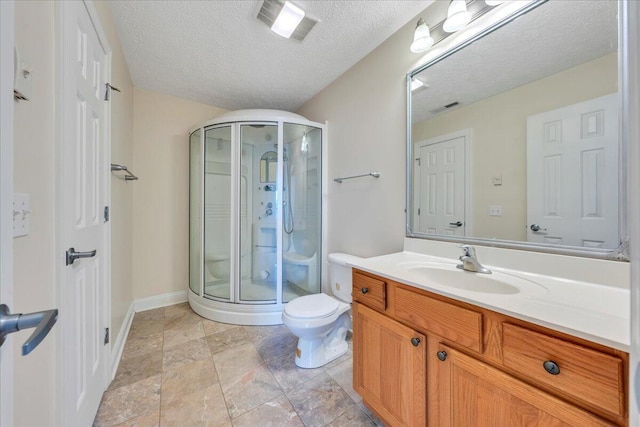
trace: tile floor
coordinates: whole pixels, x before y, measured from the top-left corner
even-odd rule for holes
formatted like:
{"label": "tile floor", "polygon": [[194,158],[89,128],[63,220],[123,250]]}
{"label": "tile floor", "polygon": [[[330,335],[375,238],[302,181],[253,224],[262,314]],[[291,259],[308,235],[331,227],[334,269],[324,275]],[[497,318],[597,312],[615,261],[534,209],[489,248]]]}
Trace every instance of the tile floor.
{"label": "tile floor", "polygon": [[195,314],[186,303],[135,314],[117,374],[103,398],[93,426],[251,426],[373,426],[382,425],[362,403],[361,397],[352,390],[352,351],[325,366],[315,369],[300,369],[293,362],[297,339],[283,326],[236,326],[210,321]]}

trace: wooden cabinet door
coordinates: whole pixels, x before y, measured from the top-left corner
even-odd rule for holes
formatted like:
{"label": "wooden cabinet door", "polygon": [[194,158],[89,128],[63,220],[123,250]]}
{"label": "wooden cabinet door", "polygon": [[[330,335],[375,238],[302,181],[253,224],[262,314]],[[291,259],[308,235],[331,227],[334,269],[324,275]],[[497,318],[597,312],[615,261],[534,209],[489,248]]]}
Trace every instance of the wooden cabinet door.
{"label": "wooden cabinet door", "polygon": [[462,353],[442,345],[437,350],[446,352],[446,358],[438,364],[438,378],[441,397],[440,402],[440,426],[537,426],[541,427],[564,426],[606,426],[611,424],[585,411],[518,380],[503,372]]}
{"label": "wooden cabinet door", "polygon": [[426,426],[426,341],[425,336],[357,302],[353,304],[354,380],[354,389],[362,396],[364,400],[389,426]]}

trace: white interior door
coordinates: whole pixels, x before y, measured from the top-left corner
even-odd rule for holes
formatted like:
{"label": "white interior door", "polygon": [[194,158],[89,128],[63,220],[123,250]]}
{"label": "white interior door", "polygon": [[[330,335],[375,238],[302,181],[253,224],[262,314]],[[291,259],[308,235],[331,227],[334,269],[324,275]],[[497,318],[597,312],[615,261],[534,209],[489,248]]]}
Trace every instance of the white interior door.
{"label": "white interior door", "polygon": [[[10,309],[16,309],[13,305],[12,297],[13,293],[13,233],[12,229],[13,217],[12,203],[13,191],[13,101],[12,97],[14,66],[14,1],[0,1],[0,303],[8,305]],[[13,420],[13,338],[9,335],[6,342],[0,349],[0,426],[13,426]]]}
{"label": "white interior door", "polygon": [[466,201],[465,192],[466,175],[465,156],[467,135],[454,134],[414,143],[415,162],[414,185],[414,217],[416,221],[415,231],[425,233],[464,236],[466,227],[465,206]]}
{"label": "white interior door", "polygon": [[88,257],[75,260],[71,265],[62,258],[60,320],[62,324],[63,398],[64,403],[62,423],[69,426],[86,426],[92,424],[107,383],[109,356],[108,346],[104,344],[105,329],[108,325],[108,278],[109,258],[108,227],[103,214],[108,201],[109,175],[108,111],[105,96],[105,86],[110,67],[108,50],[97,21],[92,20],[96,15],[85,2],[60,2],[59,9],[62,21],[61,34],[61,88],[59,95],[62,101],[60,147],[60,195],[62,203],[60,210],[60,255],[72,248]]}
{"label": "white interior door", "polygon": [[619,242],[618,220],[618,127],[617,94],[612,94],[529,117],[527,121],[527,184],[528,240],[534,242],[600,248],[616,248]]}

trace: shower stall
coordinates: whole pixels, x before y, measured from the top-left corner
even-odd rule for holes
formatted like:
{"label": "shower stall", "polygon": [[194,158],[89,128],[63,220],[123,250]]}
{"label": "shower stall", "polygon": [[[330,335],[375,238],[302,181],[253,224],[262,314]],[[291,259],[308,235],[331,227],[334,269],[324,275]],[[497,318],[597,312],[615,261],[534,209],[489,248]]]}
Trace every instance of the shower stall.
{"label": "shower stall", "polygon": [[248,325],[282,324],[281,315],[285,303],[299,296],[320,292],[324,268],[323,237],[326,205],[323,201],[324,178],[325,125],[308,121],[300,115],[277,110],[243,110],[224,114],[199,126],[190,133],[190,162],[189,303],[193,310],[204,317],[221,322]]}

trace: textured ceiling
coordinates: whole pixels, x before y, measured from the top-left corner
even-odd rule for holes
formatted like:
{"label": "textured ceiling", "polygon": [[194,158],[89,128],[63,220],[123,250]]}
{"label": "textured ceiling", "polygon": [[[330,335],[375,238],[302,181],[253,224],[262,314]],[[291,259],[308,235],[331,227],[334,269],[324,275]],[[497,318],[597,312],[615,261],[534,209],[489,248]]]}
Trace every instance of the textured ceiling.
{"label": "textured ceiling", "polygon": [[430,111],[456,101],[460,102],[460,107],[568,69],[616,51],[617,47],[617,2],[609,0],[592,1],[557,0],[547,2],[512,22],[420,73],[419,79],[429,84],[430,88],[416,91],[412,98],[412,119],[414,124],[434,116]]}
{"label": "textured ceiling", "polygon": [[250,108],[270,108],[294,111],[371,51],[430,4],[429,0],[411,1],[294,1],[311,17],[320,21],[302,42],[283,38],[275,34],[256,17],[262,1],[191,1],[111,0],[110,5],[134,85],[140,88],[193,100],[232,110]]}

